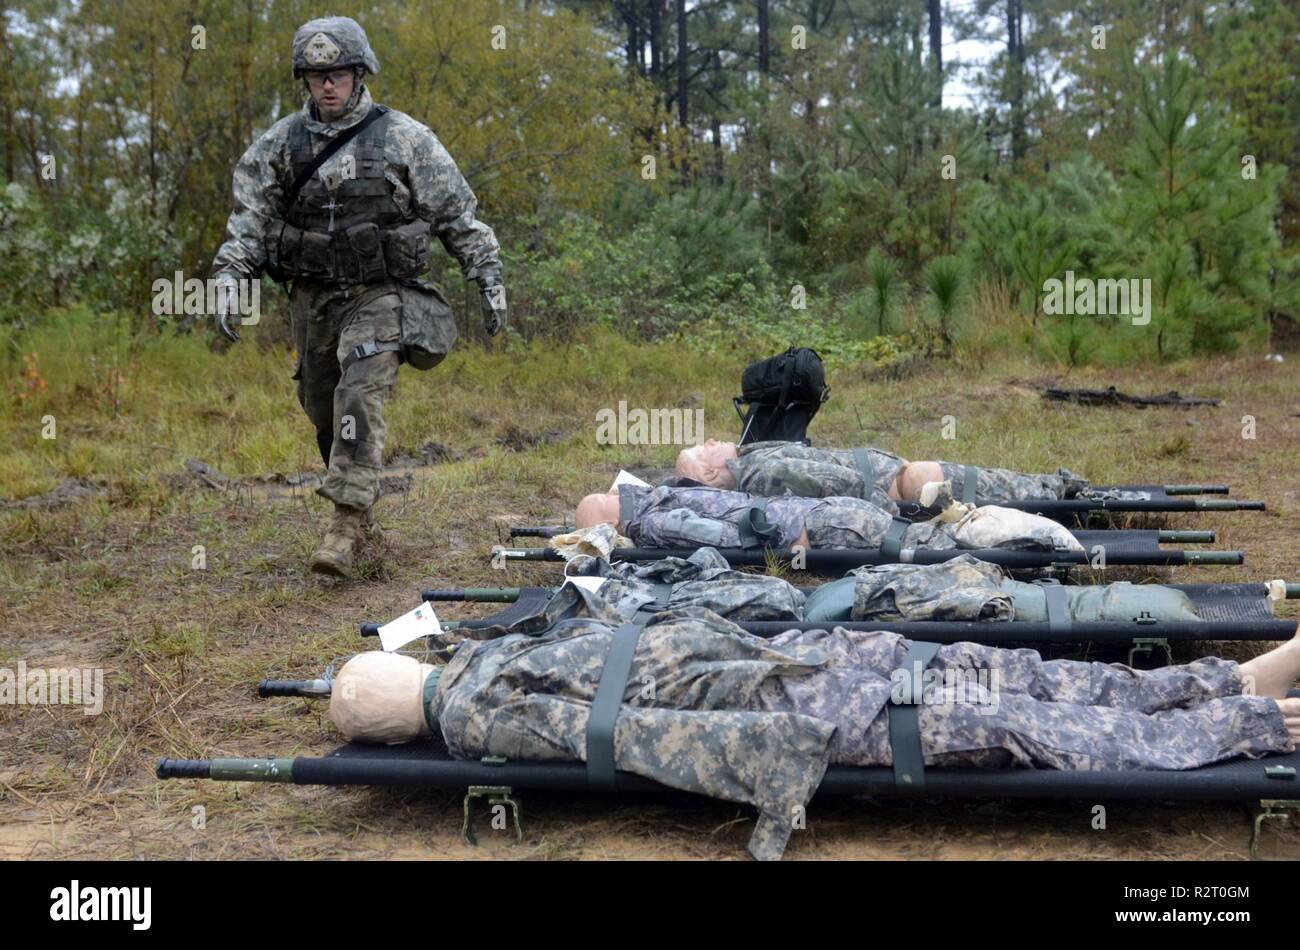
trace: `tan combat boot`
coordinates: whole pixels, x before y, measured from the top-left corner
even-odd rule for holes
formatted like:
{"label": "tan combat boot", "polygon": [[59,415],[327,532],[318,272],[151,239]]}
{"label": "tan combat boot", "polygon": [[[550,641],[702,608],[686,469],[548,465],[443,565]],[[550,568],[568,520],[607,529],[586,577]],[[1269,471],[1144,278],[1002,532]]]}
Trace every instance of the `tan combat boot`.
{"label": "tan combat boot", "polygon": [[374,505],[363,510],[361,523],[360,536],[372,543],[382,542],[384,537],[382,528],[374,517]]}
{"label": "tan combat boot", "polygon": [[321,544],[312,556],[310,567],[313,572],[344,578],[349,577],[352,571],[353,549],[361,531],[363,515],[362,510],[336,504],[332,522]]}

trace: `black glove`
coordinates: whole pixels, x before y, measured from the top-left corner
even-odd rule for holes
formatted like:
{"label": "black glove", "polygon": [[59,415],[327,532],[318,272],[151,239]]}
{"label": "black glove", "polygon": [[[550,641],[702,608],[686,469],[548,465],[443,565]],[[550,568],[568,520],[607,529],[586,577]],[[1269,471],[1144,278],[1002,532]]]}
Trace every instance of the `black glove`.
{"label": "black glove", "polygon": [[504,328],[507,319],[506,292],[504,285],[497,278],[496,283],[482,282],[480,296],[480,305],[486,332],[491,336],[495,336]]}

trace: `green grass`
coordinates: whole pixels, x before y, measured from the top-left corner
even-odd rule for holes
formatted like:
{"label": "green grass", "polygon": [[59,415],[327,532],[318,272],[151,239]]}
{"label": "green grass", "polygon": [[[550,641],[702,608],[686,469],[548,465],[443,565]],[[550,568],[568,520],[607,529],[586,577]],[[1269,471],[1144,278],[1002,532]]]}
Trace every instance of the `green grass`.
{"label": "green grass", "polygon": [[[290,352],[248,339],[222,355],[201,336],[117,340],[113,319],[75,312],[52,318],[5,349],[4,379],[21,380],[22,354],[34,352],[45,388],[23,399],[1,389],[0,435],[11,450],[0,456],[0,498],[39,494],[71,475],[95,480],[105,491],[89,500],[50,510],[0,510],[0,657],[33,665],[104,665],[111,689],[104,716],[0,707],[0,727],[15,752],[0,763],[0,829],[59,824],[67,841],[52,852],[44,829],[33,854],[166,857],[325,856],[388,853],[467,856],[458,839],[458,810],[451,796],[406,796],[377,792],[158,783],[150,772],[155,757],[320,753],[335,739],[322,706],[304,701],[258,703],[251,688],[259,678],[316,676],[327,662],[362,648],[355,624],[408,611],[419,587],[554,584],[557,566],[531,563],[493,571],[487,557],[508,522],[559,522],[585,493],[605,488],[618,467],[670,466],[678,447],[597,445],[596,410],[702,402],[706,434],[731,439],[739,429],[731,403],[744,364],[763,353],[751,339],[712,353],[594,333],[581,345],[496,341],[488,348],[462,347],[429,374],[404,369],[389,413],[389,456],[413,454],[433,440],[459,453],[456,461],[414,470],[411,492],[382,498],[378,514],[390,538],[383,561],[367,562],[359,580],[342,585],[315,580],[303,568],[326,520],[328,504],[311,492],[250,482],[224,493],[178,478],[189,456],[239,479],[320,469],[310,427],[296,403]],[[1300,524],[1293,475],[1300,467],[1300,397],[1293,367],[1247,358],[1140,369],[1075,369],[1065,382],[1145,393],[1171,389],[1224,399],[1220,409],[1092,410],[1043,402],[1033,386],[1063,377],[1063,368],[999,346],[993,326],[975,362],[915,362],[890,374],[871,364],[828,364],[832,396],[809,430],[817,445],[879,445],[905,455],[1042,471],[1065,465],[1098,481],[1227,481],[1239,497],[1266,497],[1270,512],[1171,518],[1171,526],[1215,528],[1219,547],[1248,550],[1247,568],[1150,570],[1151,577],[1193,582],[1300,577],[1293,546]],[[657,855],[736,855],[744,830],[714,840],[709,830],[735,817],[735,808],[697,803],[667,829],[652,809],[632,812],[558,798],[540,811],[541,832],[517,856],[629,853],[653,838]],[[1069,845],[1083,855],[1128,856],[1122,836],[1086,836]],[[820,835],[814,854],[861,855],[851,820],[842,834]],[[1245,847],[1234,817],[1211,809],[1201,826]],[[499,442],[511,430],[533,437],[559,431],[558,439],[513,452]],[[189,807],[209,807],[209,831],[190,831]],[[492,607],[457,605],[448,616],[483,616]],[[1245,413],[1257,417],[1257,440],[1239,436]],[[57,419],[57,439],[39,437],[45,415]],[[193,546],[205,547],[206,570],[192,569]],[[944,439],[943,417],[954,417],[956,438]],[[1199,854],[1194,835],[1179,854]]]}

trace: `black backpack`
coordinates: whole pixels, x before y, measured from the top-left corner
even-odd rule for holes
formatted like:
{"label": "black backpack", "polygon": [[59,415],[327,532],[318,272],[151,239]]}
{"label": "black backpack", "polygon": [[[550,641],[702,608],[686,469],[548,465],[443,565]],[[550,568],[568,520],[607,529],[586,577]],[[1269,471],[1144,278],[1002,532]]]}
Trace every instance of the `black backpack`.
{"label": "black backpack", "polygon": [[[739,444],[770,440],[789,441],[807,441],[806,430],[811,420],[829,395],[821,359],[813,349],[792,347],[782,354],[753,363],[742,374],[742,395],[732,399],[743,426]],[[742,403],[750,405],[747,412],[741,412]]]}

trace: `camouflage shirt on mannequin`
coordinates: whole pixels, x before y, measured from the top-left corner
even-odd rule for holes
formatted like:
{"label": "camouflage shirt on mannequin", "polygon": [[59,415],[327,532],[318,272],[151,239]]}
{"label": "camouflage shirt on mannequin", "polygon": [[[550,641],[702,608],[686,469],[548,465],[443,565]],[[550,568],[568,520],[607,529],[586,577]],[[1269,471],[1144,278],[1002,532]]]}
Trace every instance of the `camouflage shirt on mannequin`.
{"label": "camouflage shirt on mannequin", "polygon": [[[846,496],[864,498],[891,513],[898,511],[888,492],[905,463],[899,456],[874,448],[864,448],[865,462],[873,480],[869,494],[864,493],[865,479],[854,451],[811,447],[795,442],[758,442],[737,446],[737,458],[726,463],[740,491],[772,498],[788,492],[806,497]],[[1062,468],[1054,474],[1025,474],[1003,469],[979,467],[977,497],[988,503],[1069,498],[1088,492],[1088,481]],[[944,477],[952,483],[954,497],[963,498],[966,465],[940,461]],[[1139,497],[1141,493],[1126,493],[1125,497]]]}
{"label": "camouflage shirt on mannequin", "polygon": [[[616,768],[682,790],[754,805],[760,814],[748,848],[759,859],[779,859],[829,763],[886,767],[893,762],[885,709],[909,642],[894,633],[835,630],[791,631],[766,641],[705,610],[690,608],[657,614],[639,636],[613,734]],[[1020,767],[1064,769],[1188,769],[1237,756],[1291,751],[1292,745],[1278,704],[1266,697],[1245,695],[1236,662],[1212,658],[1147,672],[1114,665],[1063,660],[1043,661],[1037,652],[959,643],[941,647],[930,667],[940,671],[986,671],[985,686],[960,695],[944,686],[918,708],[922,749],[927,766]],[[588,717],[618,621],[581,618],[561,621],[536,635],[514,633],[463,642],[437,680],[425,717],[439,729],[453,757],[474,760],[489,755],[524,761],[585,761]]]}
{"label": "camouflage shirt on mannequin", "polygon": [[[873,549],[881,546],[894,520],[891,513],[863,499],[848,497],[807,498],[789,494],[764,500],[742,492],[706,487],[643,487],[625,484],[619,487],[620,510],[619,531],[637,545],[650,548],[698,547],[741,548],[741,525],[757,503],[763,503],[763,516],[775,531],[767,545],[778,549],[794,545],[804,530],[813,549]],[[962,524],[931,520],[907,525],[901,540],[902,547],[944,551],[958,547]],[[1061,538],[1072,541],[1062,528],[1043,519],[1025,519],[1025,530],[998,546],[1020,549],[1052,551],[1060,549]],[[997,512],[991,507],[974,512]]]}

